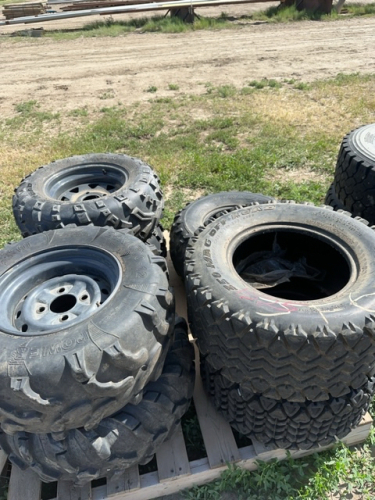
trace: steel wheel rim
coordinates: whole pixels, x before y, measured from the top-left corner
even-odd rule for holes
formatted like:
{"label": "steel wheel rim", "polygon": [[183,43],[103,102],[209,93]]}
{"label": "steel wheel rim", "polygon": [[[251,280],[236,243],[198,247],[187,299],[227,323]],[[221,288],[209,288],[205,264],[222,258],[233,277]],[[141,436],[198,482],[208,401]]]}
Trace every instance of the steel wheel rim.
{"label": "steel wheel rim", "polygon": [[25,259],[14,266],[0,277],[0,302],[2,306],[0,312],[0,327],[3,331],[14,335],[29,336],[42,335],[76,325],[95,314],[101,307],[105,303],[111,299],[120,285],[122,272],[120,264],[116,258],[104,250],[81,246],[60,247],[51,251],[41,252]]}
{"label": "steel wheel rim", "polygon": [[98,199],[106,197],[119,190],[126,182],[128,178],[127,173],[114,165],[111,165],[104,163],[78,165],[64,170],[52,176],[46,183],[44,189],[47,196],[54,199],[65,202],[76,203]]}

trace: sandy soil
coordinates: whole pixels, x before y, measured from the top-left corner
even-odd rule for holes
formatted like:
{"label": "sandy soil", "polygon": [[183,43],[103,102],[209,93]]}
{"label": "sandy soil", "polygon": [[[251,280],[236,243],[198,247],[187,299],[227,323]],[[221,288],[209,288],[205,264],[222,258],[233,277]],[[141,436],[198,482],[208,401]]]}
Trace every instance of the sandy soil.
{"label": "sandy soil", "polygon": [[[0,110],[3,117],[13,115],[15,103],[36,99],[45,109],[69,110],[86,105],[102,107],[116,104],[120,101],[128,103],[150,99],[155,96],[168,96],[179,94],[205,92],[205,83],[210,82],[214,85],[233,84],[239,87],[254,79],[269,78],[293,78],[304,81],[333,76],[340,72],[350,73],[355,72],[370,73],[375,72],[375,60],[370,49],[374,46],[375,18],[355,18],[329,22],[303,22],[280,25],[250,23],[241,25],[239,30],[203,31],[179,34],[136,33],[114,38],[83,38],[65,41],[56,41],[46,38],[26,38],[18,42],[6,35],[15,30],[15,26],[0,28],[0,49],[1,59],[0,82]],[[54,26],[45,22],[44,29],[61,28],[61,24],[54,22]],[[167,89],[170,83],[179,85],[179,90],[173,92]],[[145,91],[152,85],[158,88],[154,95]],[[19,25],[16,29],[25,29],[25,25]]]}

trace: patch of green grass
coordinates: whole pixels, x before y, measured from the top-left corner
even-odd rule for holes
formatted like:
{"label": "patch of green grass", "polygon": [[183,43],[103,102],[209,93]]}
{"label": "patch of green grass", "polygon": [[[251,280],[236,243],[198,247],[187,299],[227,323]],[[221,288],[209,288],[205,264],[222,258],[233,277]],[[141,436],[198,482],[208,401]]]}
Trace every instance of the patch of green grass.
{"label": "patch of green grass", "polygon": [[368,4],[354,3],[345,3],[342,10],[346,9],[345,10],[345,15],[348,16],[373,16],[375,13],[375,3]]}
{"label": "patch of green grass", "polygon": [[[340,19],[340,16],[333,7],[331,14],[323,14],[319,12],[313,12],[305,10],[299,11],[296,9],[295,5],[287,7],[277,6],[270,7],[264,11],[260,11],[255,13],[250,16],[252,20],[259,20],[278,23],[284,23],[293,21],[314,20],[331,21]],[[370,16],[375,15],[375,3],[368,4],[352,3],[354,4],[345,3],[343,7],[345,10],[345,17]]]}
{"label": "patch of green grass", "polygon": [[300,82],[294,85],[294,87],[295,89],[300,90],[308,90],[310,88],[309,84],[302,82]]}
{"label": "patch of green grass", "polygon": [[300,459],[295,460],[288,454],[287,459],[283,461],[272,460],[268,462],[258,462],[258,469],[250,472],[239,468],[235,465],[230,465],[227,470],[223,472],[219,480],[212,483],[185,491],[185,498],[193,500],[265,500],[321,500],[329,498],[360,498],[364,500],[370,500],[374,498],[375,492],[375,460],[372,454],[374,431],[366,443],[360,447],[360,454],[356,448],[351,449],[341,444],[337,445],[334,449]]}
{"label": "patch of green grass", "polygon": [[157,91],[157,87],[155,86],[149,86],[146,90],[146,92],[155,93]]}
{"label": "patch of green grass", "polygon": [[248,85],[257,89],[262,89],[266,87],[275,88],[281,88],[282,84],[276,80],[264,78],[265,79],[259,80],[261,81],[254,80],[250,81]]}
{"label": "patch of green grass", "polygon": [[81,29],[72,31],[68,29],[64,30],[49,31],[45,33],[45,36],[58,40],[69,39],[75,39],[81,37],[94,37],[105,36],[114,37],[128,34],[137,30],[143,32],[178,33],[189,31],[212,29],[218,29],[236,26],[231,23],[223,16],[216,18],[209,18],[201,17],[191,24],[185,23],[177,17],[154,16],[149,18],[145,17],[134,19],[127,21],[122,20],[118,21],[113,18],[109,18],[103,21],[97,21],[88,23]]}
{"label": "patch of green grass", "polygon": [[175,84],[169,84],[168,87],[169,90],[175,91],[179,90],[179,85]]}
{"label": "patch of green grass", "polygon": [[35,100],[28,100],[30,101],[21,102],[15,105],[15,110],[17,114],[13,117],[5,120],[5,124],[12,129],[19,128],[25,128],[28,124],[32,124],[34,128],[34,132],[43,130],[42,129],[43,122],[47,122],[60,119],[60,114],[51,112],[45,110],[41,110],[41,105]]}
{"label": "patch of green grass", "polygon": [[294,5],[286,7],[274,6],[270,7],[264,11],[254,13],[250,16],[254,20],[259,20],[277,23],[284,23],[293,21],[314,20],[330,20],[337,19],[338,16],[335,10],[332,10],[331,14],[323,14],[319,12],[313,12],[305,10],[298,11]]}
{"label": "patch of green grass", "polygon": [[222,98],[232,97],[237,93],[237,89],[232,85],[224,85],[217,87],[217,94]]}
{"label": "patch of green grass", "polygon": [[77,108],[69,112],[69,116],[76,117],[87,117],[88,115],[88,110],[86,106],[85,107],[79,108]]}

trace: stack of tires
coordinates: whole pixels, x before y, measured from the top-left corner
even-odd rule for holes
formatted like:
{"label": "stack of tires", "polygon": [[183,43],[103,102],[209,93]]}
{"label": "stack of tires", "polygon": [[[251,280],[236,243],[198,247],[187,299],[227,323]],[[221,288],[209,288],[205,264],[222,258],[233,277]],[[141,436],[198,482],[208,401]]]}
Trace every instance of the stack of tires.
{"label": "stack of tires", "polygon": [[9,245],[0,252],[0,335],[2,347],[0,355],[0,444],[12,461],[22,468],[31,467],[45,481],[68,479],[79,485],[98,477],[111,475],[133,465],[147,463],[163,441],[171,435],[190,404],[194,382],[194,351],[188,340],[186,321],[175,317],[173,292],[169,285],[165,256],[165,244],[159,222],[163,209],[163,199],[159,179],[149,165],[124,155],[100,154],[70,157],[40,168],[25,179],[15,191],[13,206],[16,221],[25,239]]}
{"label": "stack of tires", "polygon": [[367,220],[371,225],[375,225],[375,123],[362,126],[350,132],[343,138],[337,160],[334,178],[333,182],[328,190],[325,202],[336,210],[339,209],[347,210],[355,216],[361,217]]}
{"label": "stack of tires", "polygon": [[190,204],[176,216],[171,233],[171,251],[176,269],[183,274],[187,293],[189,322],[200,351],[202,376],[205,388],[216,408],[236,430],[263,443],[286,449],[305,449],[328,444],[348,434],[359,422],[366,411],[374,392],[375,358],[375,297],[373,286],[375,275],[375,232],[361,219],[352,218],[347,212],[334,212],[331,207],[271,200],[247,193],[248,203],[243,202],[243,193],[221,193]]}

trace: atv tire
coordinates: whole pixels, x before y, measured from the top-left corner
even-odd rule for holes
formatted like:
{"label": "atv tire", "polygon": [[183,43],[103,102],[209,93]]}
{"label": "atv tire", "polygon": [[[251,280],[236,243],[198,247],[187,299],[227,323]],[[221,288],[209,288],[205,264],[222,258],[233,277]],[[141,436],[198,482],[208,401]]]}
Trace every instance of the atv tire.
{"label": "atv tire", "polygon": [[198,228],[207,226],[208,224],[222,215],[236,209],[248,206],[257,203],[267,203],[274,198],[245,191],[231,191],[229,192],[222,192],[205,196],[187,205],[186,207],[176,214],[170,233],[170,255],[176,271],[181,276],[183,276],[184,268],[185,251],[190,237],[193,236]]}
{"label": "atv tire", "polygon": [[[375,295],[373,289],[375,274],[374,250],[375,246],[375,233],[363,223],[352,218],[346,213],[335,212],[327,207],[271,202],[234,211],[219,218],[190,240],[186,253],[185,274],[189,321],[200,351],[208,360],[215,370],[222,370],[222,374],[230,381],[244,385],[249,390],[275,400],[285,399],[292,402],[321,401],[344,396],[352,390],[362,388],[375,372]],[[319,270],[320,282],[296,277],[270,288],[257,289],[242,278],[240,267],[243,261],[258,255],[269,254],[276,239],[285,254],[285,259],[293,263],[301,261]]]}
{"label": "atv tire", "polygon": [[296,449],[305,450],[328,445],[346,436],[351,430],[357,426],[368,409],[375,390],[375,378],[371,378],[360,389],[352,389],[345,395],[337,398],[331,397],[325,401],[316,402],[308,401],[301,403],[270,399],[260,394],[256,394],[245,390],[238,384],[228,382],[219,372],[215,372],[209,364],[203,359],[201,363],[201,372],[204,388],[218,411],[232,427],[241,434],[251,438],[255,438],[261,443],[283,449]]}
{"label": "atv tire", "polygon": [[332,183],[328,191],[327,192],[325,200],[325,204],[332,207],[335,211],[340,210],[342,210],[347,211],[346,207],[341,203],[336,194],[334,184]]}
{"label": "atv tire", "polygon": [[186,323],[179,322],[175,329],[175,340],[167,356],[161,375],[156,381],[148,383],[144,390],[142,401],[136,405],[129,403],[116,414],[101,421],[95,429],[87,431],[83,428],[70,430],[64,439],[56,441],[51,434],[31,434],[24,432],[19,432],[12,436],[0,433],[0,445],[9,455],[10,460],[22,469],[30,468],[38,474],[42,481],[71,480],[79,486],[99,477],[110,477],[134,465],[147,463],[163,442],[172,435],[190,404],[194,386],[194,349],[187,337]]}
{"label": "atv tire", "polygon": [[21,430],[29,432],[58,432],[83,426],[87,429],[94,427],[102,418],[115,412],[129,401],[137,399],[145,384],[159,372],[172,335],[174,319],[174,298],[168,287],[165,259],[154,256],[144,243],[135,237],[110,228],[88,226],[45,232],[8,246],[0,252],[0,336],[2,348],[0,355],[0,422],[4,431],[11,433]]}
{"label": "atv tire", "polygon": [[82,225],[111,226],[117,229],[132,228],[134,234],[144,240],[149,236],[161,217],[164,205],[158,177],[150,166],[138,159],[124,155],[110,154],[89,154],[62,159],[41,167],[24,179],[16,190],[13,199],[13,211],[16,222],[23,236],[63,227],[70,224]]}
{"label": "atv tire", "polygon": [[342,205],[355,216],[359,216],[364,218],[369,221],[370,225],[375,224],[375,127],[375,123],[360,127],[346,135],[342,142],[339,153],[335,172],[334,183],[334,187],[337,197]]}

